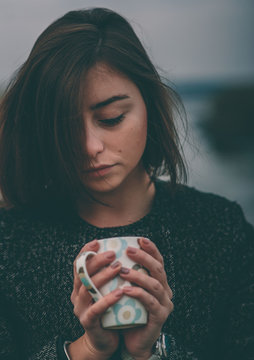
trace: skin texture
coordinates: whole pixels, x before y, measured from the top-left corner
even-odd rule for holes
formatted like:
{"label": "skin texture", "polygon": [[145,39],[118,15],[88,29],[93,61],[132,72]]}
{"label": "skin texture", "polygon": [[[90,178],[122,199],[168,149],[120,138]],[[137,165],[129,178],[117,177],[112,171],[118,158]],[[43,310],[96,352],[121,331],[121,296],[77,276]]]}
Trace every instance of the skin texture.
{"label": "skin texture", "polygon": [[[103,165],[109,165],[113,166],[106,171],[84,172],[84,185],[94,196],[98,193],[110,192],[124,185],[127,181],[129,177],[133,176],[133,169],[142,171],[142,166],[140,160],[145,148],[147,133],[147,117],[146,108],[142,97],[137,87],[127,78],[123,75],[112,70],[105,65],[99,64],[89,71],[85,81],[85,103],[83,115],[85,124],[86,139],[85,140],[85,148],[91,163],[89,169],[96,168]],[[115,98],[110,104],[98,107],[104,100]],[[116,119],[121,117],[116,124],[112,126],[112,119]],[[117,100],[116,96],[121,96],[125,98]]]}
{"label": "skin texture", "polygon": [[[155,188],[148,177],[142,164],[142,156],[145,147],[147,134],[147,117],[146,108],[142,97],[138,89],[129,79],[103,64],[99,64],[90,70],[85,81],[85,98],[84,117],[86,136],[84,145],[90,161],[89,167],[84,170],[84,184],[89,192],[97,199],[106,202],[110,207],[104,205],[89,198],[80,200],[78,206],[80,216],[89,222],[99,227],[124,225],[137,220],[148,213],[152,205],[155,193]],[[162,326],[173,309],[172,298],[172,291],[168,285],[162,257],[154,243],[141,237],[140,242],[141,249],[127,248],[127,255],[133,260],[148,269],[149,275],[132,270],[122,269],[120,262],[117,266],[106,266],[115,261],[115,254],[111,251],[96,255],[87,260],[88,271],[96,287],[100,287],[118,274],[123,278],[139,285],[135,287],[126,287],[121,290],[113,291],[95,303],[77,275],[74,261],[74,283],[71,298],[74,308],[74,312],[86,332],[81,338],[69,345],[68,350],[71,359],[82,360],[109,359],[118,347],[120,332],[105,330],[101,327],[100,318],[107,308],[114,304],[125,294],[138,299],[142,302],[149,313],[149,319],[147,325],[136,329],[121,330],[121,336],[127,350],[135,360],[147,360],[151,355],[152,346],[159,336]],[[82,247],[81,251],[98,251],[99,243],[95,240]],[[106,106],[104,101],[109,99],[113,101]],[[100,169],[101,165],[108,165]]]}
{"label": "skin texture", "polygon": [[[99,227],[109,227],[123,225],[133,222],[142,217],[150,210],[154,196],[155,189],[142,164],[142,156],[145,148],[147,136],[147,113],[144,101],[137,87],[127,77],[103,64],[97,64],[88,73],[85,80],[84,105],[83,115],[85,130],[84,146],[89,159],[89,165],[84,170],[84,184],[87,190],[98,202],[93,201],[90,196],[80,197],[77,205],[80,216],[90,223]],[[110,205],[106,206],[99,204],[100,202]]]}

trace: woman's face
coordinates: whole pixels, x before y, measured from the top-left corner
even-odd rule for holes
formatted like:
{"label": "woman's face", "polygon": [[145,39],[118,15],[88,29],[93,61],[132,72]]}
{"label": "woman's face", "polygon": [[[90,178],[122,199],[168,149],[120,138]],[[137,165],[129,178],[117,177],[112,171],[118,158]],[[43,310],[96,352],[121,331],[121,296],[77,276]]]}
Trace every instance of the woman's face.
{"label": "woman's face", "polygon": [[147,135],[147,116],[146,107],[142,97],[136,85],[121,73],[117,72],[104,64],[96,64],[88,73],[85,80],[85,92],[84,109],[83,116],[85,124],[85,149],[90,163],[89,168],[84,170],[84,184],[90,192],[109,192],[117,189],[127,183],[130,179],[134,179],[138,180],[145,171],[142,164],[141,159],[145,148]]}

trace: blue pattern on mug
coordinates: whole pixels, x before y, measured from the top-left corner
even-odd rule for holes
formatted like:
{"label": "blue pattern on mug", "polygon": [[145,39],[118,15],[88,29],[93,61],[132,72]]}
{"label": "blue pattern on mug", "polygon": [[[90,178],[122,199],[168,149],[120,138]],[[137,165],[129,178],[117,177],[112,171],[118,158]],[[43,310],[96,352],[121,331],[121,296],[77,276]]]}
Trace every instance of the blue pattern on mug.
{"label": "blue pattern on mug", "polygon": [[[128,245],[127,241],[123,238],[120,238],[120,237],[116,239],[112,239],[112,241],[113,242],[107,241],[103,241],[103,250],[106,251],[111,250],[115,251],[116,255],[117,258],[121,257],[124,251],[128,246]],[[114,246],[112,246],[112,243],[113,243]]]}
{"label": "blue pattern on mug", "polygon": [[141,317],[142,313],[141,309],[137,308],[136,307],[136,302],[132,299],[128,299],[124,304],[120,304],[118,303],[113,306],[113,311],[115,316],[115,320],[117,325],[127,324],[127,323],[131,324],[135,324],[137,320]]}
{"label": "blue pattern on mug", "polygon": [[90,289],[92,287],[90,283],[86,277],[85,276],[81,276],[83,277],[80,277],[83,284],[86,288]]}

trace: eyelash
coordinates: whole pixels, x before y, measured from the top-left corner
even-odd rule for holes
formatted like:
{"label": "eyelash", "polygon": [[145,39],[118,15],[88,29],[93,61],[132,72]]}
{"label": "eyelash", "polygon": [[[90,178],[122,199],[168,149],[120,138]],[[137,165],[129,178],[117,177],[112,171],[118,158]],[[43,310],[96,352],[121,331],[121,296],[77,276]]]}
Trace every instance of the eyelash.
{"label": "eyelash", "polygon": [[108,127],[112,127],[120,123],[124,118],[125,117],[124,114],[121,114],[121,115],[115,118],[100,120],[100,124],[101,123],[106,126]]}

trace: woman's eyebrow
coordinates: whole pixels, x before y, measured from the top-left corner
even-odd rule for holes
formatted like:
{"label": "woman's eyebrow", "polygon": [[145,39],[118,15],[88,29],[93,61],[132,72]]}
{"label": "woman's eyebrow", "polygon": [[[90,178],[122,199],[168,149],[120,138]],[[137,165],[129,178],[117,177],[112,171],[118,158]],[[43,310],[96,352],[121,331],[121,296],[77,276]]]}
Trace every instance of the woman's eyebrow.
{"label": "woman's eyebrow", "polygon": [[95,104],[90,107],[91,110],[95,110],[101,108],[110,104],[116,101],[118,101],[130,98],[128,95],[116,95],[118,96],[113,96],[107,99]]}

